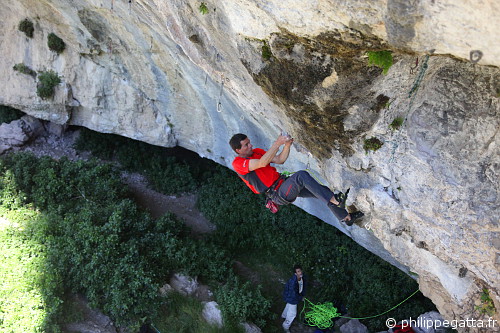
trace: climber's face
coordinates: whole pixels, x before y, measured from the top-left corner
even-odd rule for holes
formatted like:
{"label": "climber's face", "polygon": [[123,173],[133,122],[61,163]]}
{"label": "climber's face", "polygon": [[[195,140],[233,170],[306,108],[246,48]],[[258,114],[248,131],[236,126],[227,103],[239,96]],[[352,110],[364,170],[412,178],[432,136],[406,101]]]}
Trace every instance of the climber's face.
{"label": "climber's face", "polygon": [[303,273],[301,269],[299,268],[298,267],[295,271],[295,275],[296,275],[298,280],[300,280],[302,277]]}
{"label": "climber's face", "polygon": [[250,140],[251,139],[247,138],[241,141],[240,140],[241,147],[240,149],[236,149],[236,151],[240,156],[244,157],[248,157],[252,156],[253,152],[253,146],[250,142]]}

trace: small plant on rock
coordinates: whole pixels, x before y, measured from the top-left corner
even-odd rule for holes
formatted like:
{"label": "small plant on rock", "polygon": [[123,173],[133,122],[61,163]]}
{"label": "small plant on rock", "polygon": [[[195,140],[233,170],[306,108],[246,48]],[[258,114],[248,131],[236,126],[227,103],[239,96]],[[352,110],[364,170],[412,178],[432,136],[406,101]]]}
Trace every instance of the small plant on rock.
{"label": "small plant on rock", "polygon": [[27,18],[26,18],[20,22],[18,28],[20,31],[24,32],[27,37],[32,38],[33,38],[34,28],[33,22]]}
{"label": "small plant on rock", "polygon": [[477,306],[475,306],[475,309],[480,313],[489,315],[490,317],[494,315],[496,312],[495,306],[490,296],[489,291],[487,288],[483,288],[480,298],[481,304]]}
{"label": "small plant on rock", "polygon": [[199,9],[200,13],[204,15],[207,14],[208,14],[209,11],[207,6],[205,2],[201,2],[201,3],[198,9]]}
{"label": "small plant on rock", "polygon": [[368,51],[367,53],[369,61],[368,62],[369,65],[374,65],[383,69],[383,74],[386,75],[389,69],[392,65],[393,63],[393,59],[392,54],[391,52],[386,50],[387,51]]}
{"label": "small plant on rock", "polygon": [[63,40],[53,33],[50,33],[48,36],[48,45],[49,49],[59,54],[60,54],[64,51],[66,46]]}
{"label": "small plant on rock", "polygon": [[391,123],[389,126],[392,130],[397,130],[402,126],[404,122],[404,118],[400,117],[396,117]]}
{"label": "small plant on rock", "polygon": [[267,60],[269,60],[272,56],[271,48],[270,47],[265,40],[264,42],[263,40],[262,53],[262,59]]}
{"label": "small plant on rock", "polygon": [[24,74],[29,75],[35,78],[37,74],[36,71],[33,70],[28,66],[23,63],[19,63],[13,66],[13,68],[14,70],[19,71],[19,72]]}
{"label": "small plant on rock", "polygon": [[39,82],[37,86],[37,95],[44,99],[50,98],[54,95],[55,91],[55,86],[62,82],[61,80],[56,72],[49,70],[50,71],[41,72],[39,76]]}
{"label": "small plant on rock", "polygon": [[371,137],[373,138],[365,139],[363,147],[366,153],[367,153],[371,150],[372,151],[376,151],[382,147],[383,146],[383,142],[378,139],[379,138]]}

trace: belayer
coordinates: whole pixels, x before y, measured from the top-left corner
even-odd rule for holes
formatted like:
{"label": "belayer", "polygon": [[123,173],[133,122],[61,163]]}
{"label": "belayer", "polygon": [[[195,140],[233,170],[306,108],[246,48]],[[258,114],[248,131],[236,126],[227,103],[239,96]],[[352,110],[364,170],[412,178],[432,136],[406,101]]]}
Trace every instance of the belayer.
{"label": "belayer", "polygon": [[[307,171],[303,170],[297,172],[288,177],[279,174],[275,168],[269,165],[270,163],[283,164],[288,158],[293,140],[290,136],[280,135],[268,151],[258,148],[254,149],[247,135],[239,133],[234,135],[229,142],[230,146],[238,155],[234,160],[232,164],[234,169],[240,177],[253,192],[258,194],[263,192],[268,198],[268,202],[266,206],[276,213],[278,205],[284,205],[292,203],[298,197],[315,197],[324,201],[339,221],[345,222],[349,226],[353,224],[356,219],[360,218],[364,215],[361,211],[350,213],[345,209],[345,201],[348,197],[342,194],[336,196],[329,188],[318,183]],[[278,154],[281,146],[284,146],[282,151]]]}

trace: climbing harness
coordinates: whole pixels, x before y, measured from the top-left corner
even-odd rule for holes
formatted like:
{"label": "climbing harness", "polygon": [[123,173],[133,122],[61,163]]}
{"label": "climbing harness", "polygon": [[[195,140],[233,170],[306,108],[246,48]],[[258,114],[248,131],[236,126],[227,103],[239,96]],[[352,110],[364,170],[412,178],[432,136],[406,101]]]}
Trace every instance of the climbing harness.
{"label": "climbing harness", "polygon": [[331,302],[327,302],[322,304],[315,304],[306,298],[304,298],[304,306],[301,312],[301,317],[308,307],[311,309],[306,311],[303,317],[306,324],[310,326],[316,327],[320,329],[325,329],[329,328],[333,326],[333,319],[339,317],[339,318],[363,320],[364,319],[369,319],[381,316],[393,310],[398,307],[409,299],[417,293],[419,290],[418,288],[416,291],[399,303],[390,309],[379,314],[374,315],[365,317],[351,317],[341,316]]}
{"label": "climbing harness", "polygon": [[[276,198],[278,190],[283,183],[288,177],[287,175],[281,174],[280,175],[277,180],[276,179],[273,183],[264,193],[266,197],[266,202],[265,207],[271,211],[273,213],[277,213],[279,209],[279,205],[283,204],[287,204],[286,200],[282,199],[281,197],[277,198]],[[276,202],[272,199],[278,199],[277,202]]]}

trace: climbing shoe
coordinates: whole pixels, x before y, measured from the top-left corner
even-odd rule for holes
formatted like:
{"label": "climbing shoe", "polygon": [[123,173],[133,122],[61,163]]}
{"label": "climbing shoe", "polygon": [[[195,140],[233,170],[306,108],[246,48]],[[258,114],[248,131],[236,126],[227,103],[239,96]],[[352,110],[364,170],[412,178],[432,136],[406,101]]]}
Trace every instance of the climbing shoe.
{"label": "climbing shoe", "polygon": [[340,203],[336,206],[343,209],[345,209],[345,207],[349,191],[350,191],[350,187],[349,189],[347,189],[346,193],[340,192],[336,194],[334,194],[335,199]]}
{"label": "climbing shoe", "polygon": [[356,220],[362,218],[364,215],[364,213],[360,211],[356,211],[358,212],[350,213],[350,215],[351,219],[348,221],[347,222],[344,218],[343,222],[345,222],[347,226],[352,226]]}

